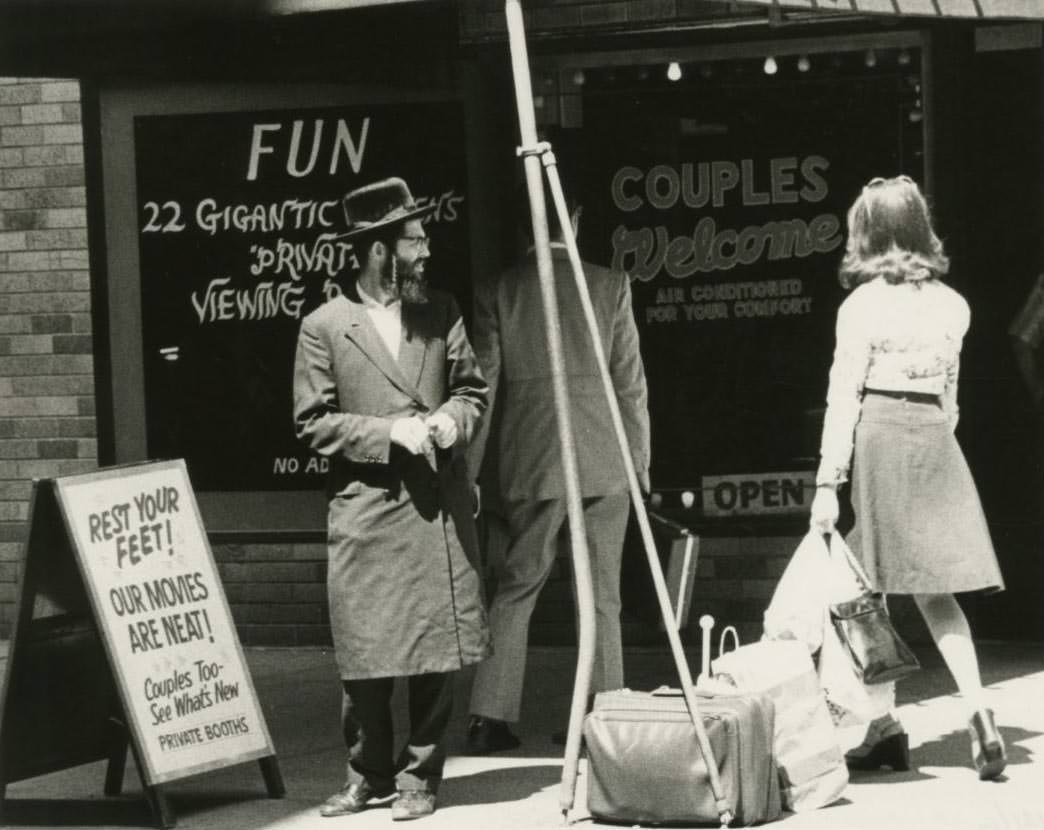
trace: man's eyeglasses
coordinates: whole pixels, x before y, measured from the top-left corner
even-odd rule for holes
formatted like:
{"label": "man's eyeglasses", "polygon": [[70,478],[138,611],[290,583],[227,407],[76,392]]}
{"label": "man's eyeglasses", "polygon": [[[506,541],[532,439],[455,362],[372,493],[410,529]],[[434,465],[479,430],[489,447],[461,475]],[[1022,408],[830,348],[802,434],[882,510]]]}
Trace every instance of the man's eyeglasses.
{"label": "man's eyeglasses", "polygon": [[398,239],[407,242],[416,250],[424,249],[425,251],[430,250],[430,237],[423,235],[407,235],[398,237]]}

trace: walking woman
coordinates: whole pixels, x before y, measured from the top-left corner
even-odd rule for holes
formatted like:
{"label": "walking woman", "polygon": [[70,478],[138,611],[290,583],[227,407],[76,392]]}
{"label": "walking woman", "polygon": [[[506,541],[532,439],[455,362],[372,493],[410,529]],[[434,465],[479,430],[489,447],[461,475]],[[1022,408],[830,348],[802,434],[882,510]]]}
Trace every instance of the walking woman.
{"label": "walking woman", "polygon": [[[975,485],[953,433],[958,418],[957,381],[961,344],[970,322],[969,306],[961,295],[940,281],[950,267],[941,242],[933,231],[927,204],[917,185],[907,176],[870,180],[849,210],[846,251],[840,270],[840,283],[852,291],[839,308],[815,496],[811,510],[811,526],[823,533],[833,532],[838,516],[837,487],[850,478],[855,524],[847,540],[878,591],[912,595],[968,708],[972,760],[981,780],[997,778],[1006,765],[1005,747],[991,711],[985,707],[978,663],[967,619],[953,595],[957,592],[1002,590],[1003,583]],[[890,714],[871,723],[865,742],[848,755],[849,767],[909,769],[908,737]]]}

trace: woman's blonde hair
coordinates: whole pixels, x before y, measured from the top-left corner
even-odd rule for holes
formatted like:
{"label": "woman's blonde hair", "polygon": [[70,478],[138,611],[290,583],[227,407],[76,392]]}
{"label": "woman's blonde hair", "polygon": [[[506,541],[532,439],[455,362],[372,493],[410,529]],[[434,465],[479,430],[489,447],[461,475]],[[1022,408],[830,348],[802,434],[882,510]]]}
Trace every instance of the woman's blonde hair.
{"label": "woman's blonde hair", "polygon": [[852,288],[880,276],[892,283],[930,279],[948,273],[950,261],[944,252],[942,243],[933,230],[928,205],[916,183],[905,175],[892,178],[874,178],[864,188],[847,213],[848,237],[839,275],[842,286]]}

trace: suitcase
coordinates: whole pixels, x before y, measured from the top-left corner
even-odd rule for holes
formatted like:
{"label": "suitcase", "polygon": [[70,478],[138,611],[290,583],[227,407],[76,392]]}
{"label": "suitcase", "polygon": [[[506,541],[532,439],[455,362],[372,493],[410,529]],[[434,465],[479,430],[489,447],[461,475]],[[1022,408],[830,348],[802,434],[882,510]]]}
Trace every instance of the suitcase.
{"label": "suitcase", "polygon": [[[624,690],[599,693],[583,726],[588,758],[588,808],[593,817],[614,821],[657,824],[719,824],[719,811],[686,702],[680,690],[664,689],[649,693]],[[730,803],[736,824],[749,825],[778,819],[782,809],[778,770],[773,756],[774,708],[767,695],[738,695],[732,696],[698,695],[698,708],[718,771],[723,797]]]}

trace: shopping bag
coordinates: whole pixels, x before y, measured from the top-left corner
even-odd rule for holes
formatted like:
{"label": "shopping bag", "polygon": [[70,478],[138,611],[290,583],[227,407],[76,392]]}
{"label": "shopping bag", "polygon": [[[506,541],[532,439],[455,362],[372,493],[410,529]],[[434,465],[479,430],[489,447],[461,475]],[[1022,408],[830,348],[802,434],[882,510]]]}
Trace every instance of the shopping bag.
{"label": "shopping bag", "polygon": [[[711,667],[717,663],[712,657],[712,651],[710,645],[710,632],[713,627],[714,621],[713,616],[706,615],[703,619],[708,621],[709,625],[703,628],[703,639],[701,648],[702,666],[701,671],[696,680],[696,690],[710,695],[735,693],[736,685],[732,678],[725,674],[716,671]],[[726,653],[726,644],[730,637],[732,650],[738,649],[740,645],[738,631],[734,626],[728,625],[723,628],[719,636],[717,653],[719,658]]]}
{"label": "shopping bag", "polygon": [[835,598],[830,553],[824,537],[816,531],[810,531],[802,540],[792,555],[777,585],[763,618],[764,637],[774,640],[798,640],[806,645],[810,653],[817,651],[822,644],[823,608]]}
{"label": "shopping bag", "polygon": [[721,654],[720,648],[729,632],[735,637],[735,630],[728,626],[723,632],[718,656],[711,664],[711,679],[702,686],[721,696],[729,685],[738,693],[767,695],[774,704],[776,715],[773,738],[773,752],[779,770],[784,807],[792,811],[805,811],[825,806],[839,799],[848,782],[848,773],[835,729],[810,655],[805,643],[794,640],[764,640],[741,646]]}
{"label": "shopping bag", "polygon": [[828,553],[829,563],[822,583],[824,592],[821,596],[826,600],[818,607],[823,608],[831,605],[850,601],[862,596],[865,591],[866,581],[864,576],[862,580],[853,567],[854,557],[841,535],[835,532],[830,534]]}
{"label": "shopping bag", "polygon": [[829,610],[824,611],[823,641],[819,655],[817,671],[821,688],[824,693],[832,720],[837,727],[852,726],[869,722],[890,712],[894,706],[894,682],[890,682],[867,685],[858,676],[850,656],[829,619]]}
{"label": "shopping bag", "polygon": [[831,541],[831,554],[838,568],[849,566],[861,586],[858,596],[830,604],[830,618],[839,639],[852,662],[857,676],[864,684],[878,684],[897,680],[919,669],[920,665],[916,657],[893,627],[883,594],[874,592],[867,576],[843,541],[838,538]]}

